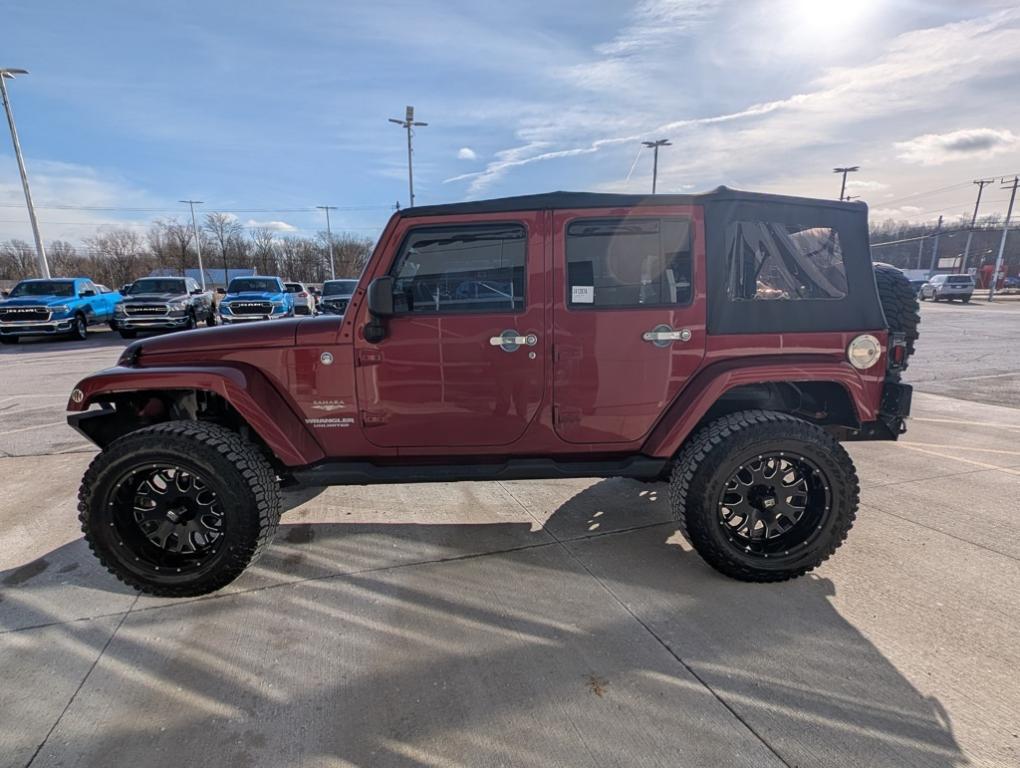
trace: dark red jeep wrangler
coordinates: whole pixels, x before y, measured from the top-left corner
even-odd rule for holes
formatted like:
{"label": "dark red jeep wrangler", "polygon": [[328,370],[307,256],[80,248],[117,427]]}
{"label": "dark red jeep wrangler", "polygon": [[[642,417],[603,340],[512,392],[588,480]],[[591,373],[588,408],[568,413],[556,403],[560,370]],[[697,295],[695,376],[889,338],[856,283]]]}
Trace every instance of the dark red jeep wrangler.
{"label": "dark red jeep wrangler", "polygon": [[854,522],[859,480],[839,440],[894,439],[903,432],[912,390],[899,379],[917,337],[917,303],[908,281],[898,270],[870,262],[866,205],[719,190],[707,194],[640,196],[565,192],[407,209],[391,217],[344,315],[169,335],[133,343],[114,367],[80,381],[69,399],[69,423],[102,448],[83,478],[79,509],[83,532],[96,556],[121,580],[147,593],[183,596],[210,592],[234,580],[268,545],[280,520],[280,486],[615,476],[670,483],[670,501],[681,531],[708,562],[724,574],[750,581],[778,581],[801,575],[832,555]]}

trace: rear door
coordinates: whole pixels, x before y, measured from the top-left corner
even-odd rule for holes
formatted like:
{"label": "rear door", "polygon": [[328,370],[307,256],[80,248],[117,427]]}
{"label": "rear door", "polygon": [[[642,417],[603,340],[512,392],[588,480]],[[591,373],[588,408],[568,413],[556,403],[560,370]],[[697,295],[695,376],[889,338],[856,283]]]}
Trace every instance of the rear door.
{"label": "rear door", "polygon": [[553,217],[554,266],[554,426],[561,439],[574,443],[632,442],[642,439],[702,362],[705,352],[705,295],[703,214],[701,207],[684,207],[559,211]]}
{"label": "rear door", "polygon": [[358,337],[356,349],[358,400],[366,438],[378,446],[405,448],[470,448],[480,446],[507,446],[522,436],[537,414],[544,394],[546,334],[544,318],[545,274],[544,234],[541,213],[501,214],[451,223],[442,219],[405,219],[393,237],[398,245],[385,271],[394,277],[396,315],[387,319],[387,338],[373,345]]}

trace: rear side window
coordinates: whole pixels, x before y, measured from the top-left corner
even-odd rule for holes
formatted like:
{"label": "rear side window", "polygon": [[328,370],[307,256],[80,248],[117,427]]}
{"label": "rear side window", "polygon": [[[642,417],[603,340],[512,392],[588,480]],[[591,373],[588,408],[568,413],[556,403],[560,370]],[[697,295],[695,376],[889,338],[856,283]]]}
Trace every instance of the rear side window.
{"label": "rear side window", "polygon": [[846,271],[838,232],[833,228],[804,226],[776,222],[756,221],[735,221],[728,224],[726,231],[726,243],[729,298],[736,300],[775,301],[841,299],[847,295]]}
{"label": "rear side window", "polygon": [[580,219],[569,224],[566,235],[567,285],[567,302],[571,309],[675,306],[689,304],[692,298],[691,236],[689,219],[681,218]]}
{"label": "rear side window", "polygon": [[526,236],[525,227],[515,224],[424,228],[412,230],[405,239],[391,272],[394,278],[394,309],[402,313],[515,312],[524,309]]}

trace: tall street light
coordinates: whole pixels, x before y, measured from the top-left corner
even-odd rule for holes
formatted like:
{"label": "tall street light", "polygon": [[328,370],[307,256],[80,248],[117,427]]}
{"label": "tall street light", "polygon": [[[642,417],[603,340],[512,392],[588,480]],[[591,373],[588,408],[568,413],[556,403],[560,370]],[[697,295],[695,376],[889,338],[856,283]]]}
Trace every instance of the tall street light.
{"label": "tall street light", "polygon": [[325,211],[326,219],[328,247],[329,261],[331,273],[331,279],[336,279],[334,263],[333,244],[330,223],[330,210],[336,210],[336,206],[321,205],[315,207]]}
{"label": "tall street light", "polygon": [[833,169],[833,173],[842,173],[842,182],[839,199],[841,201],[845,201],[845,194],[847,178],[848,174],[859,170],[859,166],[855,166],[851,167],[838,167]]}
{"label": "tall street light", "polygon": [[428,125],[428,122],[414,122],[414,106],[407,106],[404,120],[390,118],[389,122],[397,124],[406,129],[407,137],[408,171],[410,207],[414,207],[413,175],[412,152],[412,136],[414,127],[424,127]]}
{"label": "tall street light", "polygon": [[[197,223],[194,206],[204,201],[190,200],[181,200],[177,202],[189,204],[190,208],[194,235],[196,243],[196,247],[201,283],[201,287],[204,293],[206,289],[206,281],[201,252],[201,238]],[[226,284],[227,278],[225,269],[224,279]]]}
{"label": "tall street light", "polygon": [[40,273],[43,278],[50,278],[50,273],[36,216],[26,169],[22,154],[13,114],[9,100],[5,82],[6,79],[14,79],[16,75],[28,74],[28,70],[13,68],[0,68],[0,93],[6,113],[18,165],[35,242]]}
{"label": "tall street light", "polygon": [[655,194],[657,185],[657,172],[658,152],[660,147],[665,146],[670,146],[671,142],[666,139],[659,139],[661,140],[649,141],[643,141],[642,143],[645,147],[652,148],[654,153],[653,162],[653,174],[652,193]]}

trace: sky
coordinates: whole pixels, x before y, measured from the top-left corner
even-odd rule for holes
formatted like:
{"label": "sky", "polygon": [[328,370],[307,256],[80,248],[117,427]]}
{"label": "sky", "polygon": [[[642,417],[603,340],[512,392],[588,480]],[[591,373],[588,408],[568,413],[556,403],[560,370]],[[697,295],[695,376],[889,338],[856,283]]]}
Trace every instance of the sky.
{"label": "sky", "polygon": [[[408,103],[427,124],[415,133],[415,192],[418,205],[557,190],[649,192],[652,158],[640,141],[669,138],[659,157],[659,192],[705,191],[720,186],[821,197],[839,196],[836,166],[857,165],[847,191],[869,203],[872,219],[924,220],[970,214],[977,191],[971,180],[1020,173],[1020,8],[1015,1],[869,0],[524,0],[235,1],[5,0],[0,66],[27,68],[32,74],[7,82],[45,239],[79,240],[102,226],[143,226],[153,218],[188,217],[180,199],[202,199],[200,210],[233,212],[244,225],[309,236],[325,227],[320,205],[337,205],[332,228],[375,238],[397,203],[408,205],[405,134],[387,118],[401,118]],[[32,239],[11,143],[0,130],[0,238]],[[985,189],[981,213],[1004,213],[1008,194],[995,183]]]}

